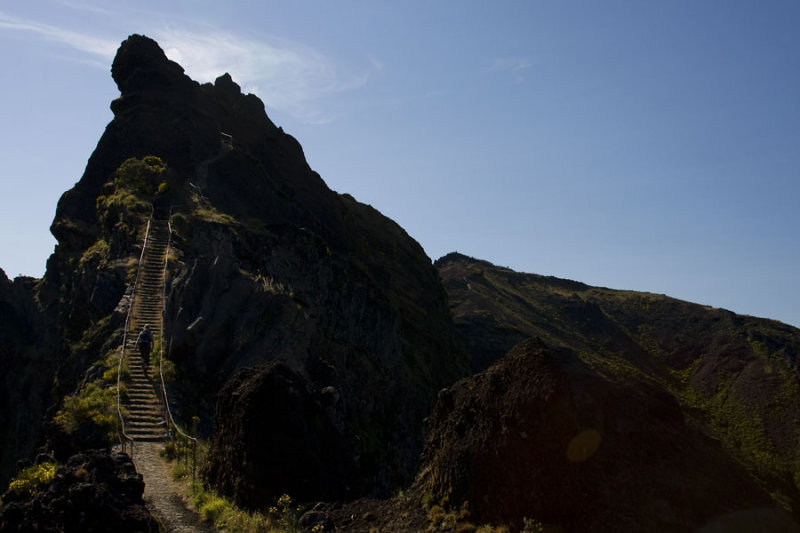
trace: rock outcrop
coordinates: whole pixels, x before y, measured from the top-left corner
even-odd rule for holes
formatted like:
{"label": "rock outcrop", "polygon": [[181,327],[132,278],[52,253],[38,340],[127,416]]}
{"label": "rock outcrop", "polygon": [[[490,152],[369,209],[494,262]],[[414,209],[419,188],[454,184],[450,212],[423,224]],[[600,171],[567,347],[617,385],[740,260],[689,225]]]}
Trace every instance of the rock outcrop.
{"label": "rock outcrop", "polygon": [[104,533],[111,531],[122,533],[157,533],[159,529],[158,523],[145,508],[142,498],[144,487],[141,475],[137,474],[129,457],[123,454],[112,454],[99,450],[94,450],[75,455],[63,466],[58,467],[52,480],[32,495],[17,495],[10,491],[3,495],[3,505],[0,509],[0,531],[9,532],[52,531],[83,533]]}
{"label": "rock outcrop", "polygon": [[220,455],[209,467],[207,475],[216,481],[215,486],[249,508],[256,508],[274,499],[276,494],[290,494],[299,501],[332,500],[349,495],[351,484],[359,483],[357,448],[349,443],[338,427],[334,426],[329,412],[339,400],[339,392],[332,387],[313,391],[307,390],[309,382],[282,362],[272,362],[261,368],[243,370],[227,383],[221,392],[216,415],[218,423],[215,439],[216,452]]}

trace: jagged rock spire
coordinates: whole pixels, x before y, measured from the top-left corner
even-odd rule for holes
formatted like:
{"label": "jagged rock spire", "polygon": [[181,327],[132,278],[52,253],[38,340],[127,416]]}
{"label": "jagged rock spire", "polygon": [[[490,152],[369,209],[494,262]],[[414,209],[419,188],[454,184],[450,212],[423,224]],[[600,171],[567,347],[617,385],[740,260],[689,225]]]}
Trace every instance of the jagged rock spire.
{"label": "jagged rock spire", "polygon": [[191,83],[190,79],[185,75],[182,66],[168,59],[157,42],[143,35],[134,34],[130,36],[120,45],[112,65],[112,75],[122,95],[147,89],[165,89],[178,83]]}

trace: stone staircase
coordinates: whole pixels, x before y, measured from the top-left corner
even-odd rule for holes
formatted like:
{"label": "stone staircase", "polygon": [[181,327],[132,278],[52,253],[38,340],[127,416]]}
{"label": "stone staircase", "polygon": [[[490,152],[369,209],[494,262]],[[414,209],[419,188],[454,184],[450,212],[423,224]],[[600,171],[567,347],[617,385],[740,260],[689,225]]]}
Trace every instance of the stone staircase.
{"label": "stone staircase", "polygon": [[132,310],[128,325],[127,340],[125,352],[131,377],[127,384],[128,400],[125,406],[128,414],[125,421],[125,428],[127,435],[137,441],[164,441],[167,436],[167,425],[165,419],[163,406],[152,380],[158,379],[158,354],[155,348],[151,356],[153,364],[149,365],[149,377],[136,345],[138,335],[145,325],[149,325],[156,343],[161,339],[163,298],[164,268],[169,239],[169,229],[167,220],[151,220],[147,241],[140,268],[139,277],[134,293]]}

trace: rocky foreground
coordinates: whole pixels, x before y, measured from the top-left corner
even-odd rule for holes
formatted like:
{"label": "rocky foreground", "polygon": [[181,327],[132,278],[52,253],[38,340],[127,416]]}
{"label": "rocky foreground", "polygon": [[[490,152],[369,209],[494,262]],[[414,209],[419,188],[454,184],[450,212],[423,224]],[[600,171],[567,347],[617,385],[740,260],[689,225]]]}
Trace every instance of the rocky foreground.
{"label": "rocky foreground", "polygon": [[56,531],[66,533],[106,533],[112,530],[119,533],[158,533],[158,524],[145,507],[143,499],[144,485],[141,474],[136,473],[132,460],[126,455],[98,450],[91,450],[74,456],[65,464],[57,468],[52,479],[34,492],[18,494],[11,490],[3,494],[3,505],[0,509],[0,531],[11,532]]}

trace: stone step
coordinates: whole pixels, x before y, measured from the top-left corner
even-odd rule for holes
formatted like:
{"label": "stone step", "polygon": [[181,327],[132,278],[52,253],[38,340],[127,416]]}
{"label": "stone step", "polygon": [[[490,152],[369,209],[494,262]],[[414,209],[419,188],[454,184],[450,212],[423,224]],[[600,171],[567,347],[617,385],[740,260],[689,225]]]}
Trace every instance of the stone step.
{"label": "stone step", "polygon": [[160,435],[166,433],[166,424],[146,424],[126,423],[126,431],[129,435],[136,434],[141,434]]}
{"label": "stone step", "polygon": [[146,392],[150,393],[153,391],[152,384],[150,380],[143,377],[139,377],[130,381],[127,385],[128,391],[141,392]]}
{"label": "stone step", "polygon": [[133,398],[138,398],[146,396],[149,397],[157,397],[155,391],[152,386],[146,386],[150,384],[147,382],[143,382],[140,386],[136,387],[128,387],[128,397]]}
{"label": "stone step", "polygon": [[150,409],[132,410],[128,409],[128,414],[126,417],[126,425],[128,420],[135,420],[138,422],[148,422],[155,423],[159,421],[163,421],[163,410]]}
{"label": "stone step", "polygon": [[146,428],[155,428],[165,425],[162,417],[141,415],[130,415],[126,421],[126,427],[129,427],[133,429]]}
{"label": "stone step", "polygon": [[128,387],[128,397],[139,397],[145,395],[152,396],[156,396],[155,390],[152,386],[151,382],[145,381],[140,380],[136,387]]}
{"label": "stone step", "polygon": [[147,394],[145,393],[129,393],[127,396],[128,400],[128,404],[132,406],[147,405],[160,405],[160,400],[155,394],[151,393]]}
{"label": "stone step", "polygon": [[128,387],[128,394],[144,394],[155,395],[155,390],[152,384],[149,380],[140,379],[133,382]]}
{"label": "stone step", "polygon": [[153,428],[165,425],[164,419],[160,413],[138,413],[136,414],[129,414],[126,418],[125,425],[134,428],[139,429],[148,427]]}
{"label": "stone step", "polygon": [[157,435],[153,434],[128,434],[134,441],[141,442],[163,442],[167,440],[167,433]]}
{"label": "stone step", "polygon": [[160,403],[158,405],[154,404],[144,404],[135,406],[131,405],[126,406],[129,416],[159,417],[161,417],[163,410]]}
{"label": "stone step", "polygon": [[161,402],[156,398],[149,400],[136,400],[129,403],[125,406],[129,413],[154,415],[158,415],[163,411]]}
{"label": "stone step", "polygon": [[126,430],[135,431],[142,431],[153,432],[164,431],[166,424],[162,422],[161,423],[146,421],[148,422],[142,422],[134,420],[130,420],[126,422]]}

